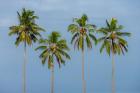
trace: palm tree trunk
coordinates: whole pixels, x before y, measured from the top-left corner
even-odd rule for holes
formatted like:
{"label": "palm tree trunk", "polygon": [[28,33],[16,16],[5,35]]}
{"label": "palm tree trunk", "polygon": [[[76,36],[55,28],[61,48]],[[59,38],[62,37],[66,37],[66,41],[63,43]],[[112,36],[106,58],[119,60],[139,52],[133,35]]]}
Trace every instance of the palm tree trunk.
{"label": "palm tree trunk", "polygon": [[24,57],[23,70],[23,93],[26,93],[26,70],[27,58],[26,46],[26,42],[24,42]]}
{"label": "palm tree trunk", "polygon": [[114,52],[112,55],[112,93],[115,93],[115,67],[114,56]]}
{"label": "palm tree trunk", "polygon": [[84,75],[84,51],[82,51],[82,89],[83,87],[82,93],[86,93],[86,83]]}
{"label": "palm tree trunk", "polygon": [[51,70],[51,93],[54,93],[54,65],[52,65]]}

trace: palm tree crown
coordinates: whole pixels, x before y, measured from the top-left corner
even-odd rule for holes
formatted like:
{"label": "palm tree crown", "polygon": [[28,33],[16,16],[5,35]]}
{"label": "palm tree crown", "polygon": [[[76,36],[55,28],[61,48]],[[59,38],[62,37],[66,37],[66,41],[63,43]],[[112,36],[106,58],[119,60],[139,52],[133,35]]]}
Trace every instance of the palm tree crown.
{"label": "palm tree crown", "polygon": [[17,36],[15,44],[18,45],[19,45],[20,42],[24,42],[28,44],[29,45],[33,44],[32,43],[32,42],[36,42],[37,40],[37,36],[41,36],[39,32],[42,31],[44,31],[44,29],[43,29],[36,24],[35,21],[37,18],[38,20],[38,15],[37,17],[34,13],[34,11],[28,10],[27,11],[24,7],[20,15],[19,11],[18,13],[17,11],[19,23],[20,24],[13,26],[10,27],[10,31],[9,35],[14,35],[15,33],[18,37]]}
{"label": "palm tree crown", "polygon": [[39,42],[41,44],[43,44],[35,49],[35,50],[39,50],[38,49],[43,51],[40,55],[41,60],[42,58],[42,64],[45,64],[46,60],[48,61],[48,68],[52,67],[54,62],[54,59],[56,59],[58,64],[59,64],[59,68],[61,65],[61,64],[65,64],[65,62],[64,58],[70,59],[70,57],[67,53],[67,52],[69,49],[68,47],[65,39],[60,39],[61,35],[57,32],[52,32],[51,35],[49,35],[48,39],[40,39]]}
{"label": "palm tree crown", "polygon": [[109,56],[111,54],[109,53],[118,54],[120,55],[121,53],[123,54],[125,54],[123,53],[128,51],[127,47],[128,45],[126,40],[124,40],[123,36],[130,36],[130,33],[126,32],[122,32],[120,31],[124,28],[123,27],[122,25],[118,25],[117,23],[117,19],[113,18],[112,17],[111,21],[106,20],[106,22],[107,26],[100,29],[99,28],[99,32],[103,33],[103,37],[99,38],[99,40],[97,41],[102,42],[104,43],[101,45],[100,52],[102,52],[104,48],[105,48]]}
{"label": "palm tree crown", "polygon": [[92,48],[92,46],[91,39],[95,41],[96,44],[96,38],[93,34],[93,33],[95,30],[95,25],[90,24],[86,23],[88,22],[88,18],[87,15],[84,14],[81,18],[74,18],[73,22],[75,23],[69,25],[68,27],[68,31],[70,31],[73,35],[71,42],[72,44],[74,41],[74,49],[77,45],[78,51],[80,48],[83,52],[84,48],[84,41],[86,43],[88,48]]}

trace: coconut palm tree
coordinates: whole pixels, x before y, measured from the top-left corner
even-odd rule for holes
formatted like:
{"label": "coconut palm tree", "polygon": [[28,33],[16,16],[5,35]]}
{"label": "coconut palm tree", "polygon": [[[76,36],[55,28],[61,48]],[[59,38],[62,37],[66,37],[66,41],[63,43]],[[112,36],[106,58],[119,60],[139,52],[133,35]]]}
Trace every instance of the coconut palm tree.
{"label": "coconut palm tree", "polygon": [[85,65],[84,60],[84,49],[86,45],[87,47],[87,48],[91,49],[92,47],[92,42],[93,40],[96,44],[96,38],[93,34],[93,31],[94,33],[96,27],[95,26],[95,25],[90,24],[86,23],[88,22],[88,18],[86,14],[83,14],[81,18],[74,18],[73,23],[68,26],[68,31],[72,33],[72,35],[73,35],[71,40],[71,44],[74,44],[74,48],[78,48],[77,49],[82,51],[82,89],[83,93],[86,93],[86,83],[84,73],[85,73],[84,70],[84,63]]}
{"label": "coconut palm tree", "polygon": [[68,47],[65,39],[60,39],[61,35],[57,32],[52,32],[47,39],[40,39],[39,42],[41,45],[34,50],[41,50],[42,52],[39,57],[41,58],[43,66],[46,62],[47,59],[48,67],[50,70],[51,68],[51,93],[54,93],[54,65],[55,59],[58,64],[60,68],[61,66],[61,64],[65,64],[65,59],[70,59],[70,57],[67,52],[69,51],[69,48]]}
{"label": "coconut palm tree", "polygon": [[36,24],[35,21],[37,18],[38,20],[38,16],[36,16],[34,11],[30,10],[25,10],[27,9],[23,8],[21,13],[17,12],[18,16],[18,21],[19,21],[18,25],[11,26],[9,29],[10,29],[9,35],[11,36],[12,35],[17,35],[16,42],[15,40],[15,44],[17,47],[20,43],[24,43],[24,56],[23,71],[23,93],[26,93],[26,69],[27,59],[26,48],[28,44],[29,46],[33,44],[32,43],[37,41],[38,40],[38,36],[42,36],[40,35],[40,31],[44,31],[44,29],[43,29]]}
{"label": "coconut palm tree", "polygon": [[106,20],[106,25],[108,26],[99,29],[98,32],[99,32],[103,33],[103,37],[99,38],[99,40],[97,41],[102,42],[101,49],[100,47],[100,52],[102,52],[104,48],[105,49],[106,49],[107,54],[110,56],[111,53],[112,55],[112,93],[115,93],[115,68],[114,57],[117,53],[118,55],[123,54],[125,54],[123,53],[128,51],[128,47],[127,49],[128,46],[127,41],[122,37],[125,36],[130,36],[131,34],[127,32],[124,32],[120,31],[124,28],[123,27],[122,25],[118,25],[117,19],[113,18],[110,21]]}

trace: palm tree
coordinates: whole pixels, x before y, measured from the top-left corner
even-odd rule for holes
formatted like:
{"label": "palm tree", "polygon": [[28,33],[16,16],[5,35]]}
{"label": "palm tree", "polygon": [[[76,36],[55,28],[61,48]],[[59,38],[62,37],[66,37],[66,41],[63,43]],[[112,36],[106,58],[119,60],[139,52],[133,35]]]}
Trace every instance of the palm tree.
{"label": "palm tree", "polygon": [[30,10],[25,10],[27,9],[23,8],[21,13],[17,12],[18,16],[19,24],[17,25],[12,26],[8,29],[10,29],[9,35],[11,36],[12,35],[17,35],[16,41],[15,44],[17,47],[22,41],[24,44],[24,56],[23,71],[23,93],[26,93],[26,71],[27,57],[26,50],[26,46],[29,45],[29,46],[33,44],[32,43],[37,41],[38,40],[38,36],[42,36],[40,35],[40,31],[45,31],[35,23],[35,20],[38,19],[38,15],[37,17],[34,13],[34,11]]}
{"label": "palm tree", "polygon": [[51,93],[54,93],[54,60],[55,62],[55,59],[58,64],[60,68],[61,66],[61,64],[65,64],[65,60],[63,59],[67,58],[65,59],[70,59],[70,57],[67,53],[68,50],[69,52],[69,48],[68,47],[65,39],[60,39],[61,35],[57,32],[52,32],[47,39],[40,39],[39,42],[41,45],[34,50],[41,50],[42,52],[39,57],[41,58],[43,66],[46,62],[47,59],[48,67],[50,70],[51,68]]}
{"label": "palm tree", "polygon": [[128,47],[127,49],[128,46],[127,41],[122,37],[125,36],[130,36],[131,34],[127,32],[122,32],[120,31],[124,28],[123,27],[122,25],[118,25],[117,19],[113,18],[112,17],[111,21],[106,20],[106,25],[108,26],[99,29],[99,32],[103,33],[103,37],[99,38],[99,40],[97,41],[102,42],[101,49],[100,47],[100,52],[102,52],[104,48],[105,49],[106,49],[107,54],[110,56],[111,53],[112,55],[112,93],[115,93],[115,68],[114,57],[117,53],[118,55],[123,54],[125,54],[123,53],[128,51]]}
{"label": "palm tree", "polygon": [[87,48],[91,49],[92,47],[92,41],[91,43],[92,39],[96,44],[96,38],[93,34],[93,31],[94,33],[96,27],[95,26],[95,25],[90,24],[86,23],[88,22],[88,18],[87,15],[83,14],[81,18],[74,18],[73,23],[74,24],[70,24],[68,27],[68,31],[72,33],[73,36],[72,37],[71,44],[75,43],[74,44],[74,48],[78,47],[77,48],[77,49],[82,51],[82,92],[85,93],[86,93],[86,83],[84,75],[85,71],[84,73],[84,63],[85,65],[84,60],[84,54],[85,42],[87,47]]}

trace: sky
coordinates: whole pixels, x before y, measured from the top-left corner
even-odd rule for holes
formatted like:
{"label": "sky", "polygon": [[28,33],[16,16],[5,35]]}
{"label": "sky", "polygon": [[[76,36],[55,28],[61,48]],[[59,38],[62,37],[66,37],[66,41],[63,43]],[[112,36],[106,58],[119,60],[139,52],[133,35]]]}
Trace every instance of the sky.
{"label": "sky", "polygon": [[[67,61],[66,65],[59,68],[57,64],[55,66],[55,93],[82,93],[81,64],[81,52],[73,49],[73,47],[70,43],[71,38],[71,34],[67,30],[67,26],[72,23],[72,19],[75,17],[79,17],[83,14],[87,14],[89,18],[89,23],[95,24],[99,27],[105,26],[105,20],[114,17],[118,19],[119,24],[123,25],[124,27],[123,31],[126,31],[132,33],[132,36],[129,38],[125,38],[128,42],[129,48],[128,46],[129,51],[123,56],[115,56],[115,65],[116,93],[140,93],[140,49],[139,51],[140,43],[140,39],[139,35],[140,27],[139,29],[140,21],[140,11],[139,13],[140,5],[140,0],[0,0],[0,48],[0,61],[0,93],[22,93],[22,77],[23,53],[23,43],[18,48],[14,44],[16,36],[9,37],[8,34],[10,26],[18,24],[17,15],[17,11],[21,11],[22,8],[30,9],[35,11],[36,15],[40,16],[38,21],[37,19],[37,23],[41,26],[46,29],[46,32],[41,33],[45,39],[51,31],[57,31],[61,33],[63,38],[65,38],[68,42],[68,44],[71,49],[69,53],[71,57],[71,61]],[[87,93],[111,93],[111,58],[104,51],[101,55],[99,51],[100,45],[96,45],[98,46],[93,46],[93,50],[85,50],[85,74],[87,89]],[[48,70],[47,65],[42,66],[41,61],[38,56],[41,52],[33,50],[39,45],[37,43],[27,48],[28,52],[27,77],[27,93],[50,93],[50,70]]]}

